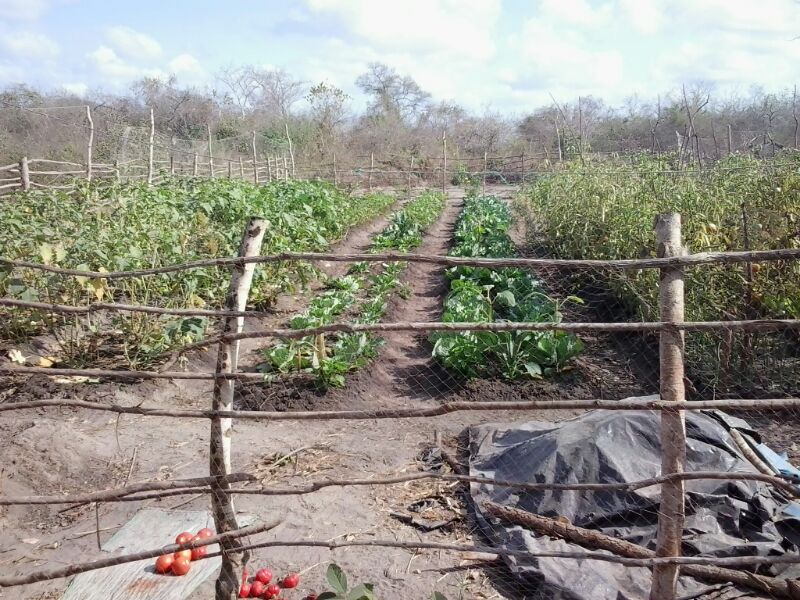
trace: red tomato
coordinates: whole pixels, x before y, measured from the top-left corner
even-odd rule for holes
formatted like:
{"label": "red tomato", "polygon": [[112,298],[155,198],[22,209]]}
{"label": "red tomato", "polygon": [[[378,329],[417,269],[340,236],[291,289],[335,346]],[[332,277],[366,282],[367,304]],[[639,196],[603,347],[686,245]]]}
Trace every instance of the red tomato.
{"label": "red tomato", "polygon": [[174,553],[174,560],[184,559],[187,561],[191,561],[192,555],[192,551],[188,549],[186,550],[182,550]]}
{"label": "red tomato", "polygon": [[264,593],[265,589],[264,584],[257,580],[252,582],[250,591],[251,597],[257,598],[261,597]]}
{"label": "red tomato", "polygon": [[276,584],[270,584],[266,589],[264,594],[264,598],[268,600],[275,598],[280,594],[281,590],[280,586]]}
{"label": "red tomato", "polygon": [[199,546],[201,547],[193,548],[190,552],[190,556],[191,560],[197,560],[205,557],[208,551],[207,546]]}
{"label": "red tomato", "polygon": [[255,578],[263,584],[269,584],[272,579],[272,573],[267,569],[260,569],[255,573]]}
{"label": "red tomato", "polygon": [[211,529],[207,528],[202,528],[204,529],[199,530],[196,537],[201,538],[206,538],[211,537],[215,534],[214,533]]}
{"label": "red tomato", "polygon": [[191,561],[182,557],[175,560],[172,565],[172,573],[177,576],[182,576],[188,573],[191,567]]}
{"label": "red tomato", "polygon": [[281,583],[282,587],[287,588],[294,588],[298,586],[300,581],[300,577],[298,573],[293,573],[286,576]]}
{"label": "red tomato", "polygon": [[158,558],[155,563],[155,573],[165,574],[171,570],[172,565],[174,561],[174,556],[171,554],[167,555],[163,555]]}
{"label": "red tomato", "polygon": [[243,583],[240,588],[239,594],[238,598],[249,598],[250,596],[251,589],[251,585],[247,583]]}
{"label": "red tomato", "polygon": [[194,535],[189,532],[184,532],[176,536],[175,543],[181,545],[186,543],[190,541],[194,538]]}

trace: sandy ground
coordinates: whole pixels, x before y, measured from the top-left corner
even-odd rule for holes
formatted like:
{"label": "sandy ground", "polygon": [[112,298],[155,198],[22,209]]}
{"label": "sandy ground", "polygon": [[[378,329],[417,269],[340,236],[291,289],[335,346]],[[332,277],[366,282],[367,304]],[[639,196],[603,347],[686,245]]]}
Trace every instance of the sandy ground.
{"label": "sandy ground", "polygon": [[[124,416],[56,408],[0,414],[0,492],[4,495],[41,494],[100,489],[146,480],[206,476],[209,427],[206,421]],[[377,477],[420,471],[419,457],[438,433],[452,444],[470,424],[527,419],[558,420],[572,415],[564,411],[460,413],[420,420],[237,422],[233,442],[234,471],[257,471],[268,485],[304,484],[319,478]],[[276,383],[267,391],[251,385],[239,401],[260,393],[266,409],[277,385],[282,408],[420,408],[453,399],[613,398],[652,392],[636,379],[629,356],[599,337],[586,343],[594,349],[581,358],[575,371],[554,381],[513,384],[457,381],[431,362],[429,343],[417,334],[390,333],[377,361],[349,379],[345,388],[324,395]],[[237,510],[263,517],[279,514],[283,523],[257,540],[350,540],[351,538],[468,543],[481,541],[463,508],[457,486],[431,483],[325,489],[303,496],[256,497],[254,494],[236,497]],[[354,582],[375,582],[379,598],[429,598],[435,589],[452,598],[524,598],[524,594],[510,586],[510,574],[502,567],[483,568],[461,561],[455,553],[371,548],[322,549],[295,547],[254,551],[251,565],[268,566],[277,574],[315,566],[304,577],[301,591],[323,588],[325,564],[337,561]],[[97,557],[94,507],[8,507],[0,510],[0,573],[21,573]],[[1,386],[7,399],[69,398],[159,407],[208,408],[212,390],[207,382],[159,381],[138,384],[59,385],[44,377],[21,379]],[[403,274],[411,289],[408,300],[396,300],[385,320],[438,320],[446,287],[441,267],[412,263]],[[207,497],[172,497],[138,503],[100,504],[100,539],[108,540],[142,505],[176,509],[208,509]],[[448,514],[459,518],[453,526],[427,533],[400,522],[389,513],[405,510],[414,500],[451,498]],[[462,202],[463,190],[451,189],[442,217],[429,229],[418,252],[445,255]],[[56,580],[0,591],[0,599],[59,598],[68,580]],[[385,226],[385,216],[354,232],[336,246],[338,252],[365,251],[371,236]],[[310,294],[281,298],[274,319],[247,324],[248,328],[284,322],[289,314],[302,310]],[[191,359],[191,370],[213,369],[214,353],[211,350]],[[258,362],[257,342],[242,345],[242,365],[251,367]],[[194,598],[213,598],[213,582],[207,581]],[[323,266],[330,274],[342,274],[347,267],[339,262]],[[293,458],[275,467],[276,458],[295,451]]]}

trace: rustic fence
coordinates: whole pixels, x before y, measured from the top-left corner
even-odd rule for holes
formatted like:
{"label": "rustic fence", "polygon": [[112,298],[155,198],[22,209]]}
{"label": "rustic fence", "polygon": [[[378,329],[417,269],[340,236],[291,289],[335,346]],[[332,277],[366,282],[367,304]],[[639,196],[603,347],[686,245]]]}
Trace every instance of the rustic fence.
{"label": "rustic fence", "polygon": [[[128,502],[179,495],[209,494],[217,532],[215,537],[182,545],[182,549],[218,543],[223,564],[217,585],[217,599],[230,598],[235,591],[244,552],[258,548],[300,545],[330,549],[362,545],[379,548],[434,549],[458,553],[479,553],[510,557],[526,554],[482,544],[459,544],[397,539],[281,540],[250,539],[274,528],[281,520],[277,517],[255,526],[239,527],[231,499],[240,493],[267,496],[312,494],[329,486],[385,486],[419,480],[483,483],[525,491],[566,490],[603,491],[661,486],[657,549],[654,553],[639,546],[596,535],[560,521],[495,505],[483,507],[502,522],[512,523],[591,548],[585,552],[527,554],[533,556],[605,561],[653,569],[651,600],[675,599],[678,572],[710,582],[729,582],[779,598],[800,598],[797,583],[739,569],[760,565],[800,563],[798,554],[780,557],[744,556],[723,558],[682,556],[681,540],[684,530],[685,482],[696,480],[752,480],[764,482],[794,497],[797,493],[791,482],[778,473],[685,472],[686,446],[685,411],[720,409],[740,412],[793,411],[800,409],[800,398],[722,399],[687,401],[684,386],[684,335],[688,332],[785,332],[800,329],[800,321],[785,319],[696,322],[683,321],[683,270],[718,264],[728,265],[800,260],[800,249],[684,254],[679,215],[661,215],[656,222],[658,258],[604,261],[536,259],[485,259],[397,253],[365,254],[293,253],[259,256],[259,248],[267,223],[254,217],[245,230],[239,256],[135,271],[105,272],[82,271],[2,258],[0,264],[11,269],[39,269],[55,276],[112,279],[141,278],[212,266],[232,269],[230,289],[224,310],[151,307],[102,302],[83,306],[31,302],[9,298],[0,299],[5,306],[78,316],[101,311],[215,317],[221,320],[217,333],[192,347],[218,346],[215,371],[119,371],[100,369],[67,369],[1,365],[0,373],[20,375],[81,375],[124,381],[143,379],[190,379],[214,381],[213,394],[207,410],[96,403],[71,399],[49,399],[0,403],[0,412],[40,410],[57,407],[131,415],[209,420],[211,427],[208,477],[168,481],[147,481],[116,488],[53,496],[0,496],[0,506]],[[239,382],[264,379],[261,374],[237,370],[239,341],[247,339],[288,339],[344,332],[388,332],[477,331],[654,332],[660,335],[660,399],[549,400],[450,402],[432,407],[376,410],[234,411],[233,392]],[[535,415],[537,410],[592,410],[661,411],[662,475],[648,480],[615,484],[589,482],[545,484],[526,481],[505,481],[454,473],[422,472],[389,477],[375,476],[343,480],[312,480],[302,487],[242,487],[235,484],[257,482],[255,474],[233,470],[230,445],[235,443],[232,421],[322,421],[394,419],[423,419],[460,412],[515,411],[521,415]],[[661,271],[659,322],[462,323],[436,322],[343,323],[303,329],[271,328],[243,331],[244,318],[258,314],[245,308],[255,266],[289,261],[380,262],[401,261],[449,266],[514,267],[536,271],[544,269],[634,271],[653,268]],[[19,586],[151,558],[179,548],[167,546],[18,574],[6,573],[0,576],[0,587]]]}

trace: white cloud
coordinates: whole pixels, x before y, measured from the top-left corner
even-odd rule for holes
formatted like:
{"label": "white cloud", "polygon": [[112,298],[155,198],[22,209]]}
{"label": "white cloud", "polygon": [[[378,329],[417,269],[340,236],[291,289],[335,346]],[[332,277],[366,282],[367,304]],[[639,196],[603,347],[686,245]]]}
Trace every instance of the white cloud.
{"label": "white cloud", "polygon": [[126,81],[145,76],[158,77],[164,77],[164,73],[161,69],[155,68],[144,68],[125,62],[113,49],[106,46],[101,46],[87,55],[89,59],[99,74],[111,80],[111,83],[117,84]]}
{"label": "white cloud", "polygon": [[67,92],[78,96],[83,97],[88,93],[89,87],[86,83],[76,82],[78,83],[65,83],[61,85],[61,88]]}
{"label": "white cloud", "polygon": [[478,60],[490,59],[496,50],[493,38],[494,29],[501,12],[500,0],[411,0],[389,3],[370,0],[306,0],[307,5],[314,13],[331,15],[337,18],[350,34],[378,49],[422,55],[427,52],[445,52]]}
{"label": "white cloud", "polygon": [[168,64],[168,70],[172,73],[178,76],[182,76],[191,78],[195,78],[204,74],[204,70],[198,60],[193,56],[187,53],[183,53],[172,59]]}
{"label": "white cloud", "polygon": [[619,9],[624,19],[639,33],[651,35],[655,33],[659,30],[663,20],[662,4],[657,0],[619,0]]}
{"label": "white cloud", "polygon": [[49,4],[46,0],[0,0],[0,19],[13,20],[34,20],[39,18],[46,10]]}
{"label": "white cloud", "polygon": [[13,31],[0,36],[0,46],[6,51],[23,59],[41,60],[54,59],[59,53],[59,48],[57,44],[44,34],[26,31]]}
{"label": "white cloud", "polygon": [[586,0],[540,0],[538,13],[540,18],[544,18],[557,23],[564,23],[586,27],[598,27],[606,23],[611,16],[612,5],[606,4],[593,8]]}
{"label": "white cloud", "polygon": [[110,27],[107,31],[107,37],[112,47],[122,55],[128,58],[139,59],[151,59],[159,57],[162,51],[161,46],[156,40],[145,34],[123,26]]}
{"label": "white cloud", "polygon": [[743,32],[749,34],[759,34],[797,35],[797,31],[800,26],[800,6],[793,0],[670,0],[668,13],[688,26],[694,26],[706,30],[711,29]]}

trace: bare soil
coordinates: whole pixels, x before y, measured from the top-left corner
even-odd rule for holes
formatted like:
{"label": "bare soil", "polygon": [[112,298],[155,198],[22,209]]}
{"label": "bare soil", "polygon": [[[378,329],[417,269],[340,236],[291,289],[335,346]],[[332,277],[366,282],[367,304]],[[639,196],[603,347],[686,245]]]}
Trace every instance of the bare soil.
{"label": "bare soil", "polygon": [[[0,413],[0,493],[5,495],[46,494],[121,486],[127,482],[173,479],[207,475],[208,422],[165,418],[109,417],[107,413],[51,408],[31,411]],[[454,399],[485,400],[619,398],[651,391],[635,376],[634,359],[603,337],[585,339],[588,350],[572,371],[550,380],[518,383],[457,379],[430,360],[430,346],[425,337],[398,331],[387,335],[379,360],[349,378],[345,388],[322,394],[296,380],[240,387],[239,405],[265,410],[374,409],[425,406]],[[233,443],[233,470],[258,472],[266,485],[297,485],[321,478],[359,478],[416,472],[422,468],[419,457],[438,435],[456,445],[469,425],[526,419],[559,420],[575,415],[568,411],[536,411],[528,415],[507,411],[488,413],[459,413],[422,420],[236,422]],[[331,487],[303,496],[237,496],[237,510],[263,517],[280,514],[283,520],[276,530],[257,539],[302,540],[396,539],[456,543],[481,543],[455,485],[421,482],[407,485],[343,488]],[[268,566],[278,574],[316,566],[303,576],[302,591],[323,589],[325,566],[332,560],[342,565],[352,582],[374,581],[379,598],[429,598],[435,589],[452,598],[522,598],[504,567],[481,567],[444,552],[361,547],[340,549],[290,547],[254,551],[251,566]],[[13,507],[0,509],[0,572],[11,574],[88,560],[97,555],[94,506]],[[0,402],[59,397],[155,407],[204,408],[210,404],[211,386],[208,382],[163,380],[137,383],[61,384],[48,377],[28,377],[0,382]],[[394,303],[385,320],[438,320],[447,287],[441,266],[413,263],[403,272],[412,296]],[[192,510],[209,508],[206,496],[99,505],[100,538],[105,541],[143,505]],[[449,249],[453,228],[462,203],[463,191],[451,188],[446,209],[424,238],[421,253],[444,254]],[[427,506],[426,516],[453,516],[457,521],[437,531],[424,532],[391,516],[420,501]],[[57,580],[0,591],[2,599],[57,598],[68,581]],[[273,319],[246,322],[248,329],[282,321],[305,306],[310,294],[282,297]],[[354,232],[335,247],[342,252],[365,250],[371,236],[385,225],[384,217]],[[241,365],[250,369],[261,359],[256,352],[263,341],[243,343]],[[213,369],[214,349],[190,357],[189,370]],[[213,598],[213,582],[207,581],[193,597]],[[348,265],[337,263],[321,266],[332,275],[342,274]]]}

